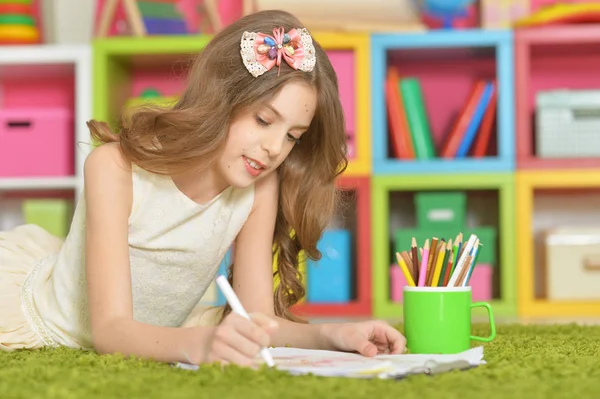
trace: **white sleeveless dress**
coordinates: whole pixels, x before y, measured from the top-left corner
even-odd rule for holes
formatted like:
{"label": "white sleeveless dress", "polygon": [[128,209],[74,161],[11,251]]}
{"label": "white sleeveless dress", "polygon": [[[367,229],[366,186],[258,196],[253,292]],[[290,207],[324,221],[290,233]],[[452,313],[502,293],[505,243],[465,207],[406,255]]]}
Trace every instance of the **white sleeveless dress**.
{"label": "white sleeveless dress", "polygon": [[[242,189],[227,188],[208,203],[201,205],[191,200],[178,189],[170,177],[154,174],[133,165],[133,204],[129,222],[129,246],[134,320],[148,324],[173,327],[181,326],[197,304],[215,277],[221,262],[248,217],[254,201],[254,186]],[[0,232],[0,350],[63,346],[88,349],[92,348],[87,302],[85,264],[85,201],[82,197],[76,208],[70,231],[64,242],[35,225],[23,225],[9,231]]]}

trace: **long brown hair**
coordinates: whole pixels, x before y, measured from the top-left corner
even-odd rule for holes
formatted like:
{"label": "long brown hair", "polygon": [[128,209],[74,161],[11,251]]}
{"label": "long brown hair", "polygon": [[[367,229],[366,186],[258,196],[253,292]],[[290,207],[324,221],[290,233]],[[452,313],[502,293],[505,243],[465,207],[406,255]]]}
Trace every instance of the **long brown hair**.
{"label": "long brown hair", "polygon": [[[255,79],[244,66],[240,54],[240,41],[244,31],[272,34],[274,28],[282,27],[286,30],[304,27],[292,14],[283,11],[269,10],[249,15],[229,25],[215,36],[196,58],[190,70],[188,85],[176,104],[170,108],[146,107],[139,109],[126,120],[122,120],[118,135],[113,133],[107,124],[91,120],[88,124],[93,138],[100,143],[119,141],[121,151],[127,159],[145,169],[156,173],[165,174],[205,166],[213,162],[223,148],[231,120],[238,114],[274,97],[287,82],[300,80],[315,88],[317,95],[317,108],[310,127],[278,169],[280,188],[273,247],[277,257],[277,268],[274,276],[280,281],[274,294],[275,314],[288,319],[300,321],[289,309],[306,294],[298,270],[299,254],[302,250],[307,257],[316,260],[321,258],[316,244],[333,216],[338,198],[334,180],[347,167],[345,121],[340,101],[336,74],[324,50],[313,37],[317,60],[313,72],[296,71],[282,61],[280,70],[276,67]],[[228,273],[231,282],[233,264]],[[223,316],[231,311],[226,306]]]}

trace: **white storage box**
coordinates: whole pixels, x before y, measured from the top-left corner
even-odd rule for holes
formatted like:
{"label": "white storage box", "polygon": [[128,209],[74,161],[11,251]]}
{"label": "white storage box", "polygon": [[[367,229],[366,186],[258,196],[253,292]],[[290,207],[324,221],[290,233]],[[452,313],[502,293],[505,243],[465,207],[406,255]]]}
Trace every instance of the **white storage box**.
{"label": "white storage box", "polygon": [[541,92],[536,95],[536,156],[542,158],[567,158],[600,157],[600,90],[558,90]]}
{"label": "white storage box", "polygon": [[548,300],[563,300],[567,301],[578,300],[600,300],[600,227],[562,227],[546,232],[545,241],[545,263],[546,295]]}

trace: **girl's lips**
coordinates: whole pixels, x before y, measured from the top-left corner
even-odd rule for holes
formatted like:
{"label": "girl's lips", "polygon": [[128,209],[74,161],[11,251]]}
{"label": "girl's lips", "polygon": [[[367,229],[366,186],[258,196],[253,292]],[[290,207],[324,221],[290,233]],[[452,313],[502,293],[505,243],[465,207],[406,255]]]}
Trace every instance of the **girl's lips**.
{"label": "girl's lips", "polygon": [[246,157],[243,157],[244,161],[244,166],[245,164],[246,169],[251,176],[256,177],[260,175],[265,169],[262,166],[262,165],[257,162],[253,160],[251,160],[260,166],[262,167],[259,169],[254,168],[249,162],[250,159]]}
{"label": "girl's lips", "polygon": [[257,165],[263,169],[267,169],[267,166],[259,161],[255,159],[247,157],[244,157],[248,160],[252,161],[257,164]]}

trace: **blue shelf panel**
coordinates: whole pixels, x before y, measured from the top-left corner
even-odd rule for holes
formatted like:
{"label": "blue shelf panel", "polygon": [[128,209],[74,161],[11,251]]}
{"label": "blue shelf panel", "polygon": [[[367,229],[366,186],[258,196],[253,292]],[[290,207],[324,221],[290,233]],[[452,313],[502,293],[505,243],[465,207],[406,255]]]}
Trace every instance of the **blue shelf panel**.
{"label": "blue shelf panel", "polygon": [[495,31],[475,29],[468,29],[466,30],[433,30],[422,33],[418,32],[412,33],[372,34],[372,41],[377,43],[377,46],[388,49],[433,48],[456,47],[493,47],[505,44],[512,46],[513,36],[512,31],[506,30],[495,30]]}
{"label": "blue shelf panel", "polygon": [[457,173],[487,173],[515,171],[515,161],[510,159],[506,160],[493,157],[475,159],[470,158],[462,159],[442,159],[442,158],[424,161],[406,161],[393,159],[389,159],[374,161],[373,166],[373,173],[376,175],[413,174],[434,174]]}
{"label": "blue shelf panel", "polygon": [[[431,173],[484,171],[509,172],[515,170],[515,115],[514,108],[515,100],[514,55],[513,32],[500,30],[492,31],[476,30],[431,31],[424,33],[373,34],[371,44],[371,84],[374,89],[371,97],[372,105],[372,151],[373,173]],[[464,158],[460,159],[436,159],[428,161],[398,160],[388,157],[388,125],[384,92],[387,67],[387,59],[388,51],[410,49],[465,48],[463,47],[484,48],[492,48],[495,54],[496,70],[496,79],[498,87],[497,120],[497,141],[498,156],[481,159]]]}

